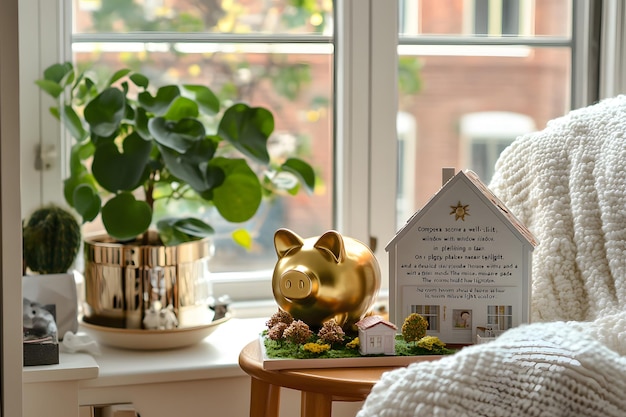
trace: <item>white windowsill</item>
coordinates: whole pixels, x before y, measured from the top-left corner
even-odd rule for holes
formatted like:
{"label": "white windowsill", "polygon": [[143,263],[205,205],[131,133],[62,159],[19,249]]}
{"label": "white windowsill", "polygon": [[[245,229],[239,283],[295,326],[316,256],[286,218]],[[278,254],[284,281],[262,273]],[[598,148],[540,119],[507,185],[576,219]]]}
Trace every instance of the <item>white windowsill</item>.
{"label": "white windowsill", "polygon": [[[60,353],[60,364],[47,366],[23,367],[23,384],[73,380],[80,380],[80,388],[88,390],[101,387],[166,382],[235,377],[244,375],[238,364],[238,354],[246,344],[256,339],[260,332],[264,330],[266,321],[279,308],[271,295],[266,299],[233,302],[229,307],[233,318],[221,325],[205,339],[197,344],[179,349],[150,351],[121,349],[100,345],[101,355],[93,357],[84,353],[70,354]],[[388,294],[386,290],[381,290],[375,308],[380,305],[386,305]],[[89,330],[80,328],[79,332],[89,334]]]}
{"label": "white windowsill", "polygon": [[[231,377],[244,375],[238,364],[238,354],[246,344],[254,340],[263,329],[267,318],[250,318],[246,319],[232,318],[217,329],[200,343],[179,349],[147,351],[119,349],[100,345],[101,355],[93,357],[84,353],[61,353],[59,365],[24,367],[23,374],[23,383],[27,384],[71,380],[81,380],[80,389],[140,384]],[[79,332],[90,334],[88,330],[79,329]]]}

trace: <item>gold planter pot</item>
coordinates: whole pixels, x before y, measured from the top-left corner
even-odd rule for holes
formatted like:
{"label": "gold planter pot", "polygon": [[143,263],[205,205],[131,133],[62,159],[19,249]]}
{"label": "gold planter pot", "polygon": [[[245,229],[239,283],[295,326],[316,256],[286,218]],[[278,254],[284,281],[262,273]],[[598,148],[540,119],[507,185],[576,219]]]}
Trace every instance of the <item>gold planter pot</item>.
{"label": "gold planter pot", "polygon": [[159,244],[157,234],[151,233],[147,245],[142,241],[120,244],[105,236],[85,240],[85,301],[83,322],[101,326],[129,329],[165,329],[182,328],[206,325],[212,322],[213,314],[209,307],[212,290],[209,278],[208,262],[212,253],[212,245],[209,239],[201,240],[168,247]]}

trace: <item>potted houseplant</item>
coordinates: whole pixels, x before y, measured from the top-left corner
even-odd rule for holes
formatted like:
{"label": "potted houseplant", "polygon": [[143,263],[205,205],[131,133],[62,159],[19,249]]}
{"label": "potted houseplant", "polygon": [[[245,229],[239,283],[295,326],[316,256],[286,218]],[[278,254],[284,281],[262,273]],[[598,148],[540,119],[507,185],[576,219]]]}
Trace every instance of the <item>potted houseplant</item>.
{"label": "potted houseplant", "polygon": [[77,314],[78,307],[76,283],[71,269],[76,259],[81,243],[81,233],[80,226],[72,213],[54,204],[36,209],[23,223],[23,276],[22,280],[23,296],[29,300],[44,305],[54,305],[59,338],[62,339],[67,331],[76,332],[78,327]]}
{"label": "potted houseplant", "polygon": [[[156,206],[176,200],[198,201],[215,208],[221,217],[232,223],[244,222],[254,216],[263,198],[273,195],[296,194],[301,188],[312,189],[315,181],[314,171],[309,164],[298,158],[271,161],[266,143],[274,128],[273,114],[267,109],[236,103],[224,109],[210,88],[202,85],[167,85],[153,89],[147,76],[127,69],[118,70],[106,82],[100,82],[89,72],[79,72],[68,62],[49,66],[37,84],[59,102],[50,110],[73,137],[69,175],[64,182],[64,195],[68,204],[76,210],[86,223],[100,217],[108,236],[86,241],[85,252],[86,319],[100,325],[131,328],[145,327],[142,321],[148,309],[172,308],[179,314],[181,310],[180,285],[188,289],[202,287],[203,278],[196,273],[207,268],[195,264],[205,262],[210,252],[207,241],[214,229],[199,217],[186,214],[156,218]],[[121,262],[113,279],[105,285],[99,281],[111,268],[109,262],[113,257]],[[202,304],[203,291],[186,296],[187,304]],[[234,234],[239,243],[246,244],[250,239],[243,229]],[[179,263],[187,264],[180,270]]]}

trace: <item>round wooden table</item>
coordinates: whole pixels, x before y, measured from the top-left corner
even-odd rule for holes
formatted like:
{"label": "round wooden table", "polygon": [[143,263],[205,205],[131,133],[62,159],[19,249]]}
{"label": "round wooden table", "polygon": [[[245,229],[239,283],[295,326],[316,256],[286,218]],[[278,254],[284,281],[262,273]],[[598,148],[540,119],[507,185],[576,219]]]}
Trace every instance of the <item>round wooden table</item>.
{"label": "round wooden table", "polygon": [[239,357],[239,364],[244,371],[251,376],[251,394],[250,417],[279,417],[279,406],[280,388],[285,387],[301,391],[301,417],[331,417],[332,401],[360,401],[364,400],[383,373],[398,367],[370,367],[348,368],[270,370],[264,369],[259,341],[254,341],[245,346]]}

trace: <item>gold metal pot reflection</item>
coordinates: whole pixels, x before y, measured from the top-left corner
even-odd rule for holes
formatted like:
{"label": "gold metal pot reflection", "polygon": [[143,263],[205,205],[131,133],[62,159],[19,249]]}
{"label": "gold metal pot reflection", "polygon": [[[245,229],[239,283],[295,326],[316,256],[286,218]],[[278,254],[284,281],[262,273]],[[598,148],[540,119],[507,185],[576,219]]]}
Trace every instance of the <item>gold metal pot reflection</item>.
{"label": "gold metal pot reflection", "polygon": [[85,301],[83,321],[102,326],[131,329],[142,329],[145,315],[151,306],[170,307],[176,315],[178,327],[188,327],[209,324],[213,318],[208,306],[212,291],[208,275],[208,264],[213,248],[209,239],[190,242],[175,246],[166,247],[158,243],[158,236],[151,232],[148,245],[138,241],[121,244],[104,235],[85,240]]}
{"label": "gold metal pot reflection", "polygon": [[372,307],[380,287],[381,275],[377,260],[371,250],[364,244],[358,240],[343,236],[335,231],[328,231],[319,237],[303,239],[290,230],[281,229],[276,232],[274,241],[278,259],[274,269],[272,284],[274,296],[279,306],[296,318],[315,328],[319,327],[326,321],[334,319],[345,328],[359,321]]}

